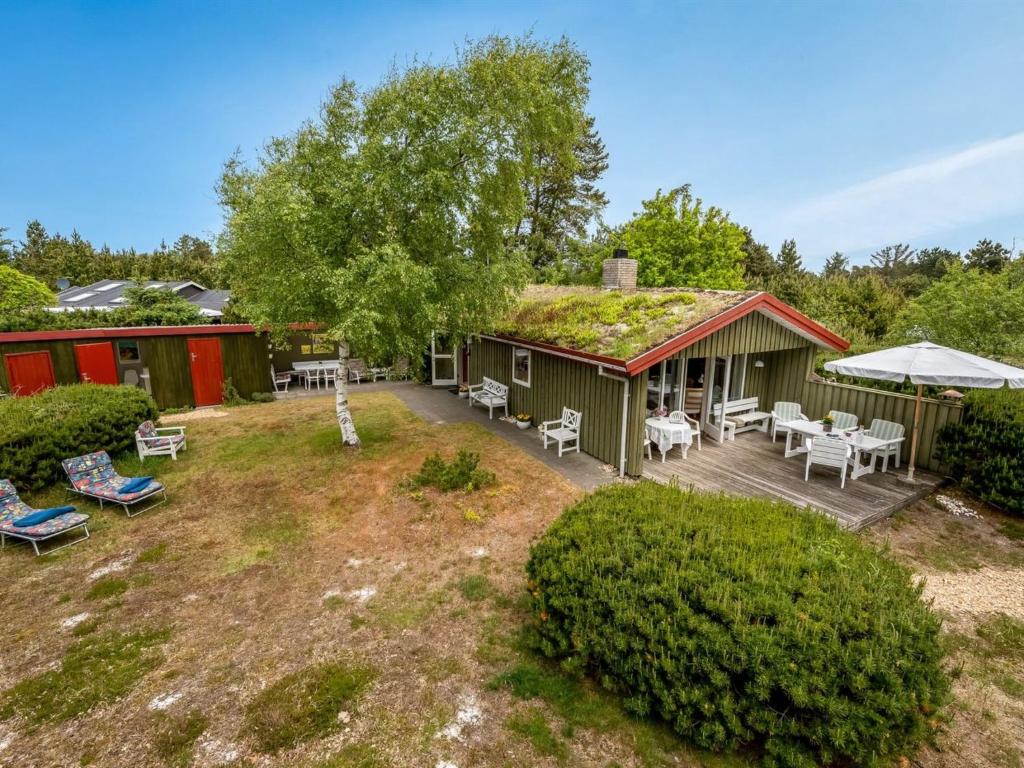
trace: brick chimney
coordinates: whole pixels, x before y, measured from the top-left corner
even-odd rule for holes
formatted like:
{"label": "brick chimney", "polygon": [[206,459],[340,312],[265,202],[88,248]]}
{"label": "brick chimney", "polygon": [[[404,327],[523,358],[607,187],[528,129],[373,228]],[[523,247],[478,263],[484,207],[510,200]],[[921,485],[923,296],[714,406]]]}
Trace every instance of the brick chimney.
{"label": "brick chimney", "polygon": [[617,290],[628,293],[635,292],[637,285],[637,261],[628,257],[628,251],[624,249],[614,249],[613,258],[603,261],[602,288],[606,290]]}

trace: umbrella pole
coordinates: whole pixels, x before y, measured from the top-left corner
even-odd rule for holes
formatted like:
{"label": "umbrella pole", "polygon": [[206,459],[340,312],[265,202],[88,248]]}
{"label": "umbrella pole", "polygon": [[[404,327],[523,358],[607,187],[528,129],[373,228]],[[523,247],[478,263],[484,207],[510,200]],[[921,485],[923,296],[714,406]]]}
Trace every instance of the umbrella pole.
{"label": "umbrella pole", "polygon": [[912,435],[911,448],[908,467],[907,480],[912,482],[914,479],[915,465],[919,435],[923,393],[923,385],[918,383],[912,431]]}

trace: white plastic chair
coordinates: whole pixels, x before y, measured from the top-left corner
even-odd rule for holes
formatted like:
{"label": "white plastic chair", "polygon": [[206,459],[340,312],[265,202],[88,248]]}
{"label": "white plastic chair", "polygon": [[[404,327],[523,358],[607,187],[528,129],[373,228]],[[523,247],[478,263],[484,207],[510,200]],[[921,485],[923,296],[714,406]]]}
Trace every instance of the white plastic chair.
{"label": "white plastic chair", "polygon": [[905,437],[905,428],[903,424],[874,418],[869,429],[864,432],[865,435],[877,439],[895,441],[885,446],[869,451],[874,456],[883,458],[882,473],[886,472],[888,468],[889,457],[894,457],[896,470],[900,468],[902,443],[900,439]]}
{"label": "white plastic chair", "polygon": [[855,429],[858,425],[859,421],[858,417],[854,414],[834,410],[830,410],[829,414],[833,420],[833,428],[837,430],[850,430]]}
{"label": "white plastic chair", "polygon": [[694,434],[695,434],[698,452],[702,450],[700,424],[696,419],[692,418],[683,411],[671,411],[668,416],[669,423],[686,423],[690,425]]}
{"label": "white plastic chair", "polygon": [[809,481],[809,474],[812,464],[840,469],[841,481],[841,488],[845,489],[845,482],[847,474],[848,462],[852,449],[848,444],[838,439],[826,437],[811,439],[805,469],[805,482]]}
{"label": "white plastic chair", "polygon": [[788,436],[791,430],[787,427],[779,423],[800,420],[808,420],[802,411],[802,407],[799,403],[780,401],[774,404],[772,412],[772,439],[775,443],[778,431]]}
{"label": "white plastic chair", "polygon": [[281,386],[286,394],[291,381],[292,371],[277,373],[272,365],[271,367],[272,383],[275,392],[282,392]]}
{"label": "white plastic chair", "polygon": [[324,383],[325,387],[332,386],[336,386],[338,375],[338,367],[329,366],[321,369],[321,376]]}

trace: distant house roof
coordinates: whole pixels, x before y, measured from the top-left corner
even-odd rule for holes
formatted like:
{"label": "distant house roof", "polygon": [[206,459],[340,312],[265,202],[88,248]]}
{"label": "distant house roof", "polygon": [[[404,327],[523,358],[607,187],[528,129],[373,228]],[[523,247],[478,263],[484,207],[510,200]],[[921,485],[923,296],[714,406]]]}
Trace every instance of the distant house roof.
{"label": "distant house roof", "polygon": [[842,351],[848,348],[848,342],[770,294],[756,291],[718,291],[680,288],[642,289],[629,293],[577,286],[530,286],[523,295],[516,309],[495,328],[495,337],[525,342],[620,369],[632,374],[646,369],[752,312],[760,312],[818,346]]}
{"label": "distant house roof", "polygon": [[84,309],[113,310],[126,304],[124,293],[126,289],[139,285],[143,287],[170,290],[178,294],[200,307],[200,312],[207,317],[220,317],[230,297],[230,291],[207,289],[194,281],[149,281],[138,283],[128,280],[102,280],[87,286],[74,286],[57,293],[57,305],[50,309],[60,312]]}

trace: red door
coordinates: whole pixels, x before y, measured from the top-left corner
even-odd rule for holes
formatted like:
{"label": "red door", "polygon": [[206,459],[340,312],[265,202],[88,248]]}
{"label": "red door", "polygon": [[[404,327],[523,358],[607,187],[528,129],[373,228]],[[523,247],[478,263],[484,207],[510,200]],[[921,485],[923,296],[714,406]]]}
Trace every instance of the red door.
{"label": "red door", "polygon": [[5,355],[5,361],[11,393],[17,396],[28,396],[55,386],[55,378],[50,354],[47,350],[37,352],[15,353]]}
{"label": "red door", "polygon": [[190,358],[191,377],[196,407],[221,404],[223,398],[223,372],[220,343],[218,338],[194,338],[187,341]]}
{"label": "red door", "polygon": [[75,344],[75,352],[80,381],[101,384],[119,384],[116,361],[114,357],[113,344],[109,342],[98,342],[100,343]]}

